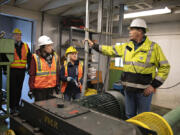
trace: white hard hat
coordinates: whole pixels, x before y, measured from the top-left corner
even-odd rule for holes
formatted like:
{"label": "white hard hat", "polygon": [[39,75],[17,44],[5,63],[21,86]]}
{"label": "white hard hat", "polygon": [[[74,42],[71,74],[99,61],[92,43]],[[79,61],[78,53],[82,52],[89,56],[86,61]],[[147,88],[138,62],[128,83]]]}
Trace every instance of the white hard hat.
{"label": "white hard hat", "polygon": [[147,31],[147,26],[145,20],[140,18],[137,18],[133,20],[130,25],[130,28],[133,27],[145,28]]}
{"label": "white hard hat", "polygon": [[51,38],[50,37],[43,35],[44,36],[40,36],[38,40],[38,46],[47,45],[55,43],[51,40]]}

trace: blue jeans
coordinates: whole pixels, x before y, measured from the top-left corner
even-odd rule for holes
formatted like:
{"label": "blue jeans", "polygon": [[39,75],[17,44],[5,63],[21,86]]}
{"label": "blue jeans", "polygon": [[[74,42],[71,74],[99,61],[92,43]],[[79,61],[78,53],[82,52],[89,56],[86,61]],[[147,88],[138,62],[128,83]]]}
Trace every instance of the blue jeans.
{"label": "blue jeans", "polygon": [[133,117],[140,113],[145,112],[149,112],[150,110],[151,103],[152,99],[152,95],[154,94],[152,94],[148,96],[144,96],[143,93],[141,93],[129,92],[125,90],[124,92],[125,94],[125,109],[126,117],[129,118]]}
{"label": "blue jeans", "polygon": [[64,95],[64,99],[67,101],[76,100],[74,99],[79,99],[81,97],[81,93],[79,93],[71,95],[65,93]]}

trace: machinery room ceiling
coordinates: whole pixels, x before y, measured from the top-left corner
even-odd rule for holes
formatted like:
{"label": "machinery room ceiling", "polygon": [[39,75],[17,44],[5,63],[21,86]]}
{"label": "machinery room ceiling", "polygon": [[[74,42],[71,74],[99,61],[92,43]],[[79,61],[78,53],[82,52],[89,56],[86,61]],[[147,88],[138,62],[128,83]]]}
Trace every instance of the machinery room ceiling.
{"label": "machinery room ceiling", "polygon": [[[62,16],[69,16],[84,17],[85,15],[85,1],[87,0],[0,0],[0,4],[3,2],[8,2],[8,4],[22,8],[30,10],[38,11],[42,11],[46,13],[51,14]],[[164,15],[159,15],[147,17],[143,17],[147,22],[147,19],[149,23],[155,23],[163,21],[175,21],[180,20],[180,0],[114,0],[114,17],[118,16],[119,10],[119,5],[121,4],[125,4],[125,13],[129,13],[154,9],[167,7],[171,9],[173,13]],[[97,17],[94,15],[97,14],[98,4],[98,0],[90,0],[90,4],[89,11],[90,9],[90,14],[93,14],[93,17],[90,18],[90,23],[94,23],[97,21]],[[105,10],[104,10],[106,13],[106,8],[109,6],[108,1],[109,0],[104,0],[104,6]],[[129,23],[131,19],[125,19],[125,24],[129,24]]]}

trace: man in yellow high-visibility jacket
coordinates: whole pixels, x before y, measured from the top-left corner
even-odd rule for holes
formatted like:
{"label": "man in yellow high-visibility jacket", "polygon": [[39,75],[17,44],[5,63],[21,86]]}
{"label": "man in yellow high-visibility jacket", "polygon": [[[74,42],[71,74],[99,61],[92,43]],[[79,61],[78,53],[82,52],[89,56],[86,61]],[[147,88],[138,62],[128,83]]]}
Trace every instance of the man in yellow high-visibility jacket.
{"label": "man in yellow high-visibility jacket", "polygon": [[129,28],[130,41],[121,45],[105,46],[107,45],[98,45],[89,40],[88,41],[90,46],[97,51],[101,52],[105,55],[112,56],[112,57],[119,56],[123,58],[124,67],[123,68],[123,73],[121,77],[122,84],[125,91],[125,105],[126,115],[128,119],[138,114],[143,112],[150,111],[150,107],[153,93],[154,93],[156,88],[160,87],[163,84],[167,77],[170,69],[170,66],[167,60],[160,47],[157,43],[150,41],[148,37],[145,34],[147,30],[147,26],[145,20],[138,18],[133,20]]}

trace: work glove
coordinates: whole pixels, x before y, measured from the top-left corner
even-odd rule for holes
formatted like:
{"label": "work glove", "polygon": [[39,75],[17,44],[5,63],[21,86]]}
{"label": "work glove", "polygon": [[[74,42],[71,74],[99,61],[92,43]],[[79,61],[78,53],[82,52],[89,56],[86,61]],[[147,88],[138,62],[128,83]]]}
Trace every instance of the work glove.
{"label": "work glove", "polygon": [[33,98],[33,94],[32,91],[30,91],[29,90],[28,95],[31,100]]}
{"label": "work glove", "polygon": [[79,85],[77,81],[73,78],[71,77],[67,77],[67,81],[73,84],[77,87],[79,87]]}
{"label": "work glove", "polygon": [[69,82],[73,81],[73,78],[71,77],[67,77],[67,81]]}
{"label": "work glove", "polygon": [[77,88],[78,87],[79,89],[79,84],[78,83],[74,78],[74,82]]}

